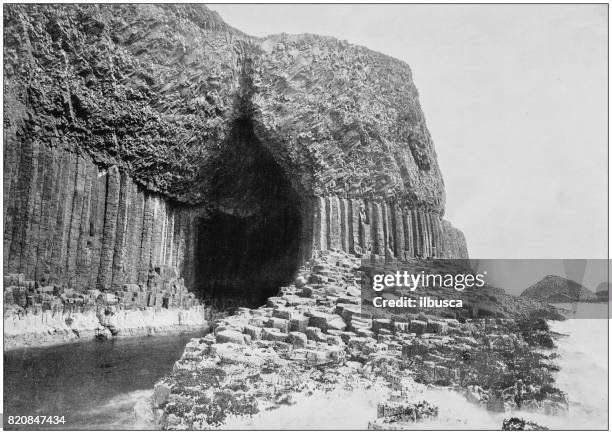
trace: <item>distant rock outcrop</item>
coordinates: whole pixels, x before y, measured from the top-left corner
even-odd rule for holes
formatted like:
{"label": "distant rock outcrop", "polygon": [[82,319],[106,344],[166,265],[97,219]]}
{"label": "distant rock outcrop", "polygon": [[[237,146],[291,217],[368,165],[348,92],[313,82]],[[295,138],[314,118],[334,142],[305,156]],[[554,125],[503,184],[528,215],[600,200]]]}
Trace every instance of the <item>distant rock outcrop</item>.
{"label": "distant rock outcrop", "polygon": [[520,296],[544,302],[557,303],[581,301],[597,301],[596,295],[591,291],[578,283],[568,279],[553,275],[548,275],[540,281],[526,289]]}
{"label": "distant rock outcrop", "polygon": [[608,301],[609,299],[609,282],[601,282],[603,283],[599,284],[595,290],[595,294],[600,301]]}

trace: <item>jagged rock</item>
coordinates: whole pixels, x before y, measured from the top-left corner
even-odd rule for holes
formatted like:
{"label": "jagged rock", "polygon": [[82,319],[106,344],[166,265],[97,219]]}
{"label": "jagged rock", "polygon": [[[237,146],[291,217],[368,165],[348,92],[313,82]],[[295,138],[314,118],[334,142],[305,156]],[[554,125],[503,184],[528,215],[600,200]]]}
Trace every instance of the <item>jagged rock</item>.
{"label": "jagged rock", "polygon": [[405,423],[414,423],[429,419],[437,418],[438,414],[438,407],[434,405],[430,404],[426,401],[422,401],[418,403],[408,403],[390,402],[377,405],[377,420],[369,423],[368,429],[379,430],[393,429],[396,425],[399,430]]}
{"label": "jagged rock", "polygon": [[502,430],[548,430],[548,428],[535,423],[530,421],[527,421],[523,419],[515,417],[504,419],[502,426]]}
{"label": "jagged rock", "polygon": [[96,339],[102,341],[112,339],[113,335],[109,329],[105,327],[96,330],[95,335]]}
{"label": "jagged rock", "polygon": [[475,385],[471,385],[466,388],[465,395],[466,399],[470,402],[476,404],[486,404],[489,399],[489,395],[482,387]]}

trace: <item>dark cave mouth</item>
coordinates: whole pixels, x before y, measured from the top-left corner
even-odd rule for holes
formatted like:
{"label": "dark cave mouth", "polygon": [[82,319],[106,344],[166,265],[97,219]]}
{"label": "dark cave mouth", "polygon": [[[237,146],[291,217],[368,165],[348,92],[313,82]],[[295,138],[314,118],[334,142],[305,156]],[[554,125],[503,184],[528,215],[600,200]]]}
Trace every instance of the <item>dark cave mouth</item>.
{"label": "dark cave mouth", "polygon": [[206,304],[220,310],[241,306],[246,307],[258,307],[265,303],[268,297],[276,295],[280,287],[292,281],[299,266],[299,243],[302,226],[299,197],[285,172],[254,135],[250,122],[239,121],[227,148],[221,155],[214,169],[211,196],[215,205],[208,216],[200,218],[197,223],[196,262],[196,289]]}

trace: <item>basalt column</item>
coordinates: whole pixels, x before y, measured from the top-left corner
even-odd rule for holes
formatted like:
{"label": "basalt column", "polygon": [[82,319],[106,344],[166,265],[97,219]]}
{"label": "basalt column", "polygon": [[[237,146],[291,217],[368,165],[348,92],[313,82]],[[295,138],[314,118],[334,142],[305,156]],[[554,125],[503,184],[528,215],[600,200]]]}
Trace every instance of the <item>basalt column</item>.
{"label": "basalt column", "polygon": [[347,199],[335,197],[318,197],[313,201],[312,216],[312,251],[340,250],[359,255],[374,255],[391,259],[430,258],[468,258],[464,235],[448,222],[442,219],[438,213],[430,210],[412,209],[397,202],[386,202],[382,200]]}
{"label": "basalt column", "polygon": [[195,264],[195,286],[202,298],[209,300],[219,308],[237,305],[257,306],[265,302],[266,298],[275,294],[280,286],[292,280],[300,262],[300,244],[303,214],[297,192],[293,190],[290,180],[272,156],[254,135],[249,121],[243,119],[237,123],[225,149],[211,168],[214,172],[212,178],[209,197],[213,205],[208,215],[199,218],[196,225],[197,241]]}
{"label": "basalt column", "polygon": [[202,298],[214,300],[217,305],[257,305],[293,279],[299,266],[321,251],[335,249],[361,255],[401,258],[466,257],[467,251],[464,235],[444,220],[445,187],[410,68],[405,62],[334,38],[311,35],[277,35],[255,39],[230,26],[203,5],[148,5],[114,4],[34,5],[16,4],[5,8],[4,128],[4,270],[46,287],[62,285],[92,299],[101,291],[149,308],[182,299],[185,286]]}

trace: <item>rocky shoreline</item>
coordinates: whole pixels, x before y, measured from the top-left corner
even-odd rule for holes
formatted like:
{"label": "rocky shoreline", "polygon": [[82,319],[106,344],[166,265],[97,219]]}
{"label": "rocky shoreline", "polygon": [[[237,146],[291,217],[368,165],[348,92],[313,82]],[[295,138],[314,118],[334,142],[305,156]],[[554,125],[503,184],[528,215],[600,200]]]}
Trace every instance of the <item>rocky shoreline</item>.
{"label": "rocky shoreline", "polygon": [[[408,397],[416,384],[460,392],[468,401],[494,412],[506,412],[518,409],[556,415],[568,410],[566,394],[554,386],[555,354],[537,349],[550,349],[555,346],[545,319],[560,319],[554,309],[547,305],[525,301],[497,292],[488,312],[495,311],[496,317],[479,318],[466,316],[475,311],[469,304],[457,319],[422,313],[409,318],[370,318],[361,311],[360,282],[360,258],[340,251],[325,251],[302,268],[293,285],[281,288],[279,296],[270,298],[266,306],[256,309],[240,308],[236,313],[215,323],[214,332],[202,338],[192,339],[170,374],[157,383],[151,400],[139,406],[138,416],[160,429],[193,429],[222,428],[230,421],[247,420],[256,414],[292,405],[318,392],[382,388],[384,395],[369,425],[370,429],[398,429],[425,419],[436,418],[437,410],[431,404],[408,401]],[[467,301],[482,298],[484,294],[469,294]]]}
{"label": "rocky shoreline", "polygon": [[6,351],[29,348],[35,348],[94,340],[118,339],[141,336],[158,336],[200,331],[207,331],[208,323],[204,318],[205,313],[202,307],[194,307],[189,309],[166,309],[146,308],[139,310],[123,310],[115,312],[115,317],[111,322],[117,325],[112,327],[112,333],[108,323],[101,323],[95,312],[85,313],[44,313],[38,314],[18,312],[4,317],[4,347]]}
{"label": "rocky shoreline", "polygon": [[52,285],[32,280],[26,280],[24,274],[10,274],[4,277],[4,350],[47,346],[96,339],[111,339],[123,337],[160,335],[202,330],[209,326],[208,311],[186,288],[182,279],[176,277],[176,272],[171,269],[151,270],[147,285],[125,284],[113,291],[104,291],[80,288],[73,288],[59,284]]}

